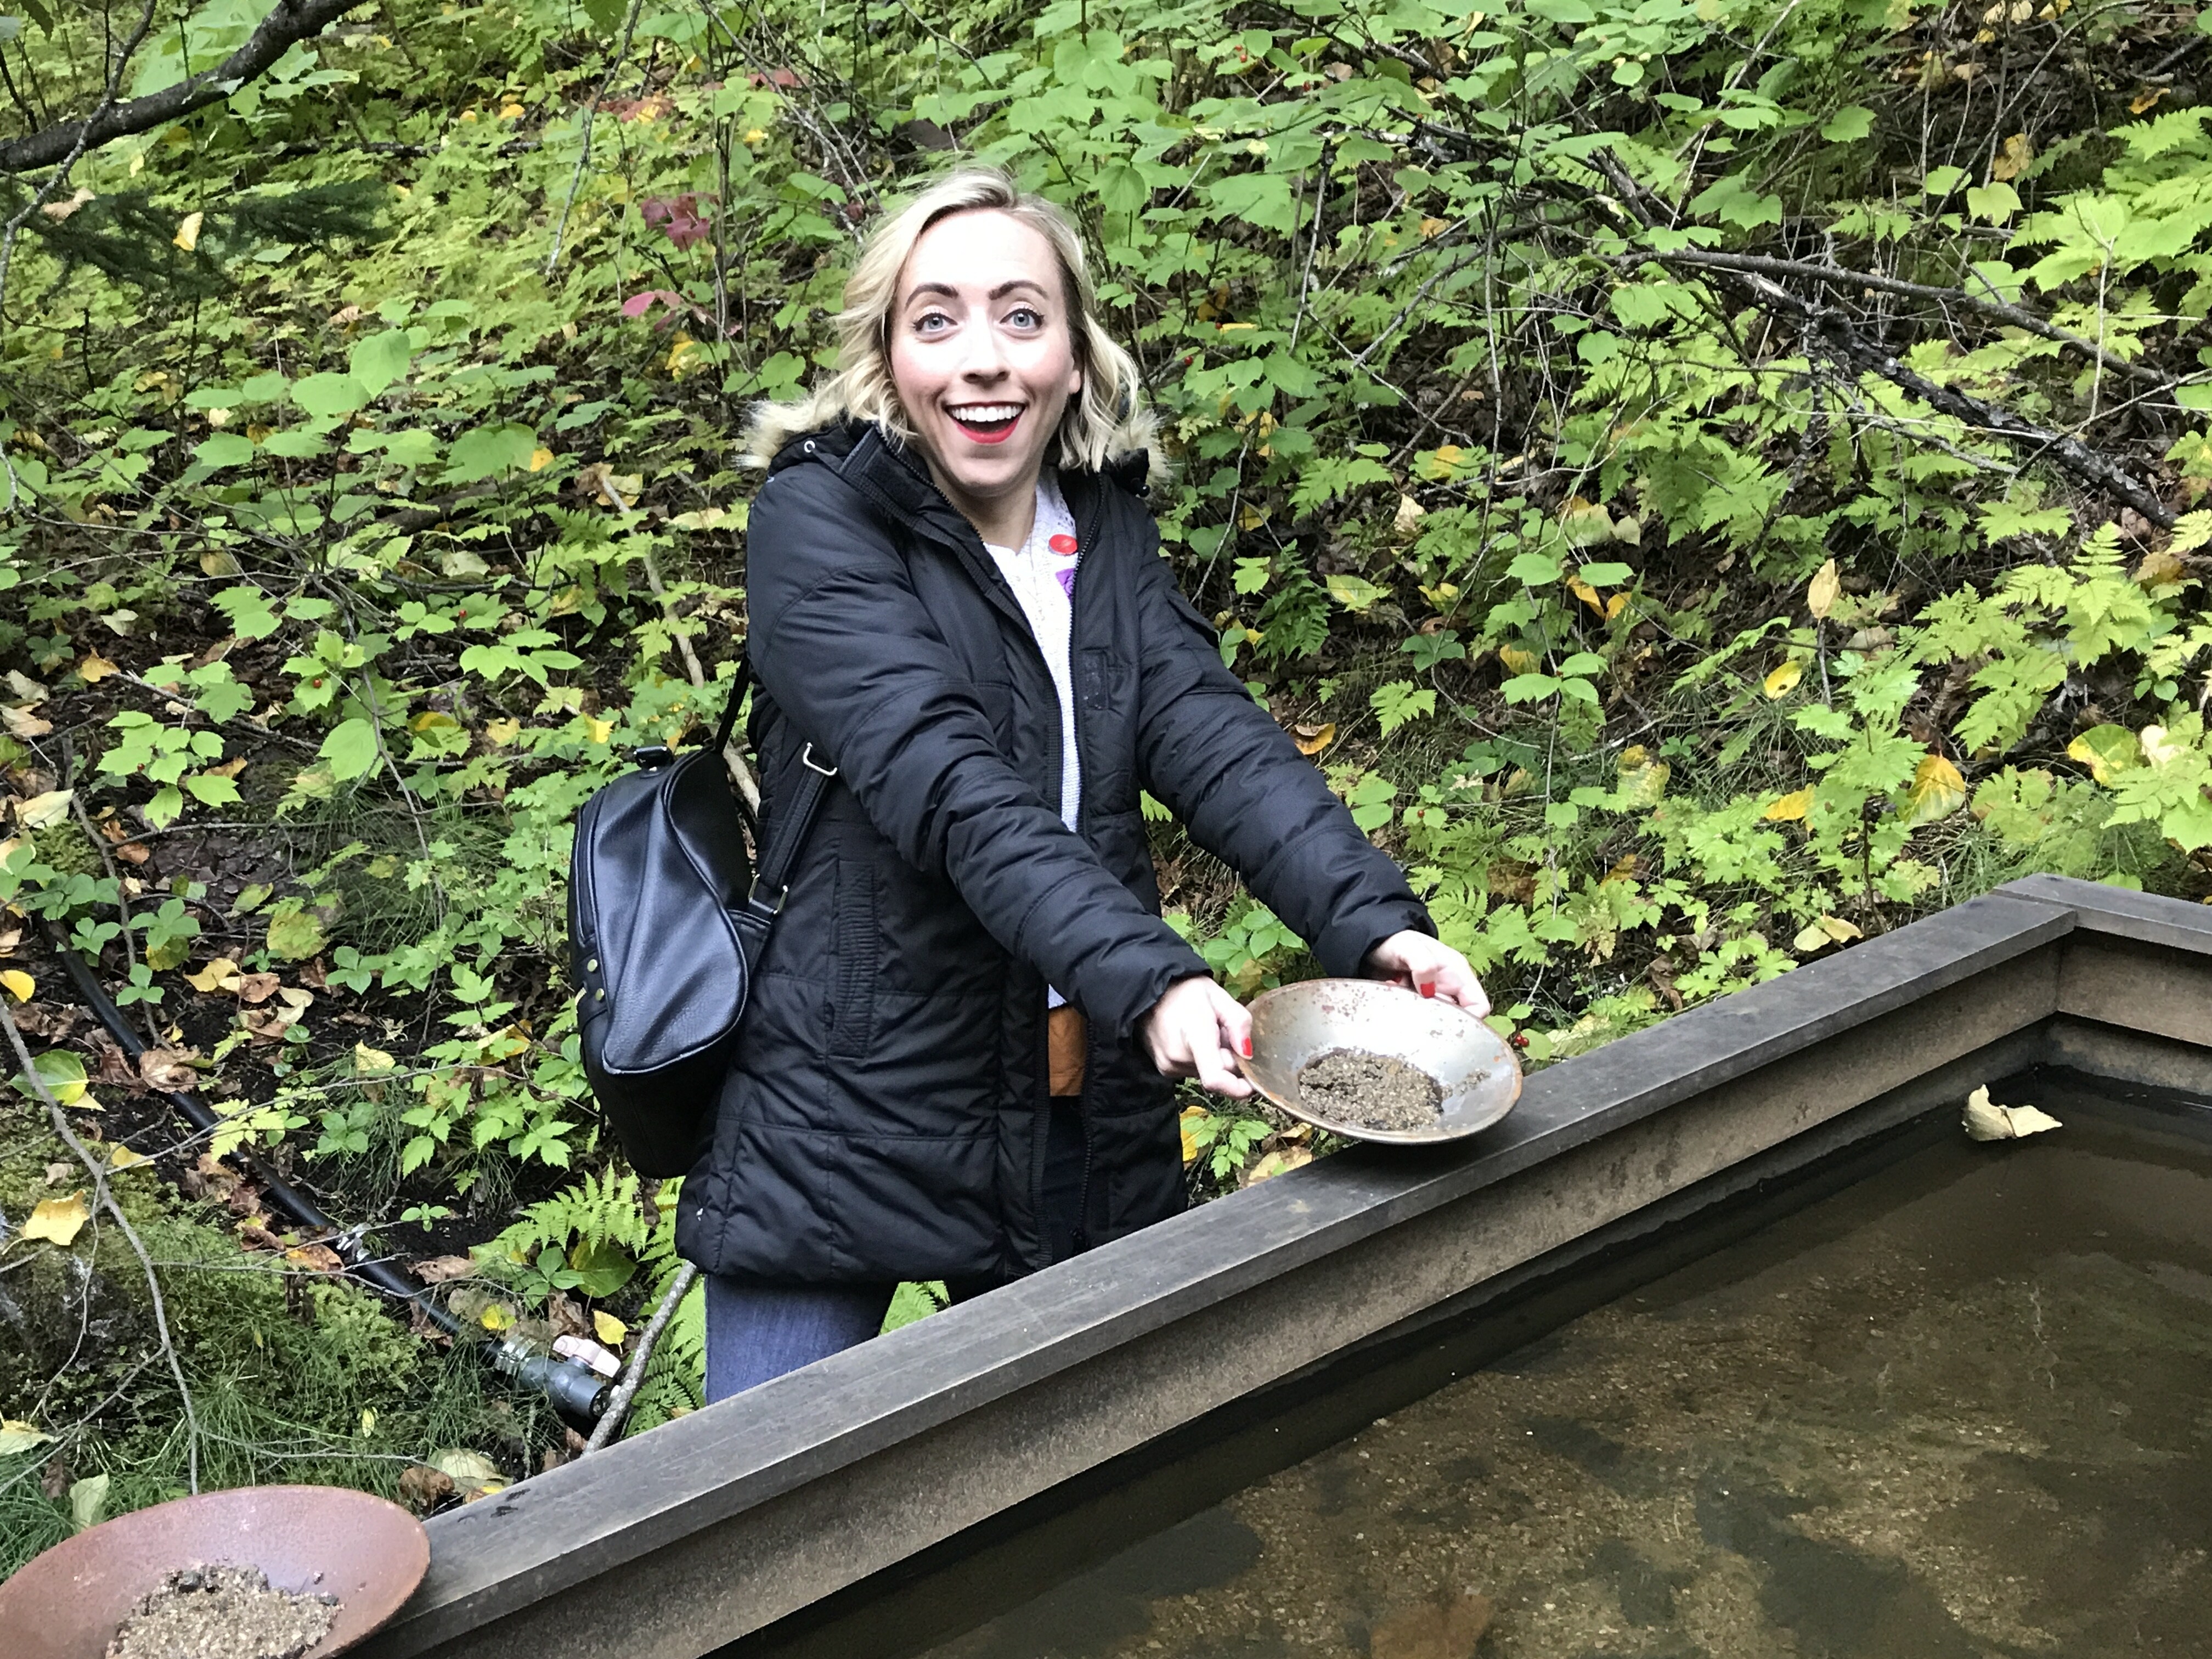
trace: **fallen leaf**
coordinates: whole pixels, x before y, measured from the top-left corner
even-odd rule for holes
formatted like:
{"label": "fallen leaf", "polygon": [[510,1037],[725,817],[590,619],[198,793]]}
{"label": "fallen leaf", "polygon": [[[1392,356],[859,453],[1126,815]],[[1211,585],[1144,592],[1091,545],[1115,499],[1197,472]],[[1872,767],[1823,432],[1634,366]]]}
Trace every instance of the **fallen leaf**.
{"label": "fallen leaf", "polygon": [[0,988],[3,988],[19,1003],[27,1002],[36,992],[36,983],[30,975],[20,969],[0,970]]}
{"label": "fallen leaf", "polygon": [[430,1468],[447,1476],[458,1489],[477,1488],[478,1492],[495,1490],[507,1484],[498,1467],[483,1454],[461,1449],[445,1449],[434,1453],[428,1461]]}
{"label": "fallen leaf", "polygon": [[1240,1181],[1240,1187],[1249,1187],[1312,1162],[1313,1153],[1310,1147],[1301,1146],[1284,1148],[1266,1154],[1246,1171]]}
{"label": "fallen leaf", "polygon": [[75,793],[70,788],[45,792],[18,803],[15,809],[17,822],[24,829],[34,830],[48,828],[62,821],[69,813]]}
{"label": "fallen leaf", "polygon": [[46,1165],[44,1175],[45,1184],[49,1186],[57,1185],[75,1175],[78,1166],[70,1163],[54,1162]]}
{"label": "fallen leaf", "polygon": [[1963,778],[1955,765],[1940,753],[1930,752],[1918,763],[1906,793],[1909,823],[1915,826],[1935,822],[1948,816],[1966,803],[1968,793]]}
{"label": "fallen leaf", "polygon": [[2035,149],[2027,135],[2023,132],[2014,135],[2007,139],[1992,161],[1990,172],[1991,179],[1999,181],[2009,181],[2018,177],[2035,158]]}
{"label": "fallen leaf", "polygon": [[471,1256],[457,1255],[427,1259],[416,1261],[412,1269],[415,1275],[426,1285],[434,1285],[470,1277],[476,1273],[476,1265]]}
{"label": "fallen leaf", "polygon": [[1829,614],[1840,593],[1840,580],[1836,561],[1831,557],[1817,572],[1808,586],[1807,599],[1809,612],[1815,618],[1825,619]]}
{"label": "fallen leaf", "polygon": [[1764,820],[1774,822],[1801,821],[1808,817],[1815,793],[1814,787],[1808,787],[1780,797],[1768,806],[1762,815]]}
{"label": "fallen leaf", "polygon": [[190,1061],[198,1056],[196,1051],[182,1051],[163,1048],[145,1050],[137,1057],[138,1075],[150,1086],[171,1092],[191,1089],[198,1085],[198,1074]]}
{"label": "fallen leaf", "polygon": [[50,734],[53,729],[51,722],[25,708],[6,706],[0,708],[0,723],[4,723],[9,735],[21,739],[28,740]]}
{"label": "fallen leaf", "polygon": [[2067,757],[2089,768],[2095,782],[2108,787],[2119,774],[2142,764],[2142,750],[2134,733],[2121,725],[2103,724],[2080,733],[2067,745]]}
{"label": "fallen leaf", "polygon": [[[88,1080],[82,1060],[76,1054],[57,1048],[37,1056],[33,1066],[39,1082],[60,1105],[70,1106],[85,1100]],[[15,1081],[19,1091],[35,1098],[36,1092],[19,1076]]]}
{"label": "fallen leaf", "polygon": [[54,1437],[37,1429],[33,1424],[16,1419],[0,1419],[0,1456],[8,1456],[53,1442]]}
{"label": "fallen leaf", "polygon": [[1802,930],[1792,942],[1800,951],[1808,953],[1818,951],[1831,944],[1839,944],[1863,937],[1862,930],[1848,921],[1832,915],[1822,915]]}
{"label": "fallen leaf", "polygon": [[185,217],[180,222],[173,238],[173,245],[185,252],[195,252],[205,216],[200,211],[194,211]]}
{"label": "fallen leaf", "polygon": [[88,188],[81,186],[66,201],[46,203],[39,209],[43,216],[58,222],[65,221],[87,203],[95,199],[94,193]]}
{"label": "fallen leaf", "polygon": [[312,1243],[285,1249],[283,1253],[286,1261],[310,1271],[321,1273],[343,1273],[344,1266],[343,1260],[330,1246],[319,1243]]}
{"label": "fallen leaf", "polygon": [[1804,666],[1802,662],[1792,659],[1784,662],[1768,673],[1763,682],[1764,693],[1770,700],[1778,699],[1786,695],[1800,683],[1803,677]]}
{"label": "fallen leaf", "polygon": [[2134,571],[2132,579],[2136,584],[2149,588],[2178,585],[2185,580],[2186,573],[2181,560],[2168,550],[2158,549],[2145,554]]}
{"label": "fallen leaf", "polygon": [[131,832],[121,823],[112,819],[102,820],[98,826],[104,838],[111,843],[112,852],[130,864],[143,865],[151,857],[150,849],[143,843],[131,838]]}
{"label": "fallen leaf", "polygon": [[380,1073],[393,1069],[397,1062],[392,1054],[370,1048],[365,1042],[357,1042],[353,1054],[356,1072],[363,1073]]}
{"label": "fallen leaf", "polygon": [[239,975],[228,988],[234,989],[241,1002],[250,1006],[257,1006],[266,1002],[280,990],[280,978],[274,971]]}
{"label": "fallen leaf", "polygon": [[1571,593],[1590,607],[1602,617],[1607,614],[1607,600],[1595,588],[1578,576],[1569,578],[1565,585]]}
{"label": "fallen leaf", "polygon": [[90,1216],[84,1194],[78,1192],[64,1198],[43,1200],[36,1206],[24,1224],[21,1235],[23,1239],[45,1239],[64,1247],[70,1245]]}
{"label": "fallen leaf", "polygon": [[1981,1141],[2017,1139],[2063,1127],[2060,1121],[2033,1106],[2006,1107],[1991,1103],[1987,1085],[1976,1088],[1967,1098],[1961,1122],[1971,1139]]}
{"label": "fallen leaf", "polygon": [[1301,724],[1296,728],[1295,743],[1299,753],[1309,757],[1319,754],[1334,742],[1337,733],[1337,727],[1334,721],[1316,726]]}
{"label": "fallen leaf", "polygon": [[2142,729],[2138,738],[2143,757],[2154,768],[2165,769],[2191,754],[2191,748],[2188,743],[2170,738],[2166,728],[2160,725],[2149,725]]}
{"label": "fallen leaf", "polygon": [[1494,1603],[1487,1597],[1462,1590],[1389,1615],[1373,1626],[1368,1643],[1370,1659],[1468,1659],[1494,1617]]}
{"label": "fallen leaf", "polygon": [[125,1145],[118,1143],[111,1149],[107,1167],[111,1171],[125,1170],[152,1163],[153,1159],[147,1155],[140,1153]]}
{"label": "fallen leaf", "polygon": [[78,678],[86,684],[91,684],[120,672],[118,665],[106,659],[95,650],[88,653],[76,665],[75,672]]}
{"label": "fallen leaf", "polygon": [[1401,495],[1393,521],[1394,531],[1400,538],[1409,538],[1418,532],[1419,521],[1425,514],[1426,510],[1409,495]]}
{"label": "fallen leaf", "polygon": [[603,1310],[593,1311],[592,1317],[594,1329],[600,1340],[610,1347],[618,1350],[627,1338],[629,1327],[623,1322]]}
{"label": "fallen leaf", "polygon": [[454,1495],[455,1486],[453,1478],[436,1468],[417,1464],[403,1470],[398,1481],[401,1499],[417,1515],[426,1515]]}
{"label": "fallen leaf", "polygon": [[227,957],[217,957],[198,972],[184,975],[186,982],[197,990],[210,994],[222,990],[235,990],[240,983],[239,963]]}
{"label": "fallen leaf", "polygon": [[68,1489],[68,1504],[72,1522],[77,1530],[82,1531],[97,1524],[106,1516],[111,1479],[106,1472],[75,1481]]}

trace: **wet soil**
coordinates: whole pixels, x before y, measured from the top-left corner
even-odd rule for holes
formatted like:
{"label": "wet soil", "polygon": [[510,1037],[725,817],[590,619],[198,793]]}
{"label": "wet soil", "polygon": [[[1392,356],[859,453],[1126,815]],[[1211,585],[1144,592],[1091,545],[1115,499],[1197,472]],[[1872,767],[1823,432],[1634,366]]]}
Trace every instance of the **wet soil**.
{"label": "wet soil", "polygon": [[1441,1119],[1443,1090],[1437,1079],[1401,1059],[1363,1050],[1342,1048],[1327,1050],[1306,1062],[1297,1073],[1300,1103],[1316,1115],[1351,1127],[1402,1132],[1434,1127]]}
{"label": "wet soil", "polygon": [[258,1569],[222,1565],[202,1565],[173,1571],[126,1617],[106,1650],[106,1659],[297,1659],[320,1642],[331,1626],[339,1605],[336,1600],[273,1589]]}
{"label": "wet soil", "polygon": [[[1578,1320],[935,1652],[942,1659],[1292,1659],[1419,1653],[1421,1659],[2203,1659],[2212,1573],[2212,1148],[2067,1114],[2065,1129],[2027,1142],[1938,1146]],[[1471,1597],[1495,1610],[1472,1642],[1433,1612]],[[1425,1618],[1437,1638],[1401,1643]]]}

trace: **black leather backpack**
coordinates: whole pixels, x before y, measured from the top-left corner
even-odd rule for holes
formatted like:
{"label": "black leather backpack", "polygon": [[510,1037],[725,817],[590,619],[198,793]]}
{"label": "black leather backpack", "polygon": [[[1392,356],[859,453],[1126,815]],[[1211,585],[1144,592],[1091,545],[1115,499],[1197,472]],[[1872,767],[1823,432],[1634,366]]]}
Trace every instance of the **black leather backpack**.
{"label": "black leather backpack", "polygon": [[583,1066],[593,1092],[628,1160],[641,1175],[662,1178],[686,1174],[700,1154],[733,1051],[752,972],[781,904],[792,869],[836,769],[820,765],[809,746],[793,801],[770,817],[757,878],[748,852],[748,830],[759,846],[759,829],[732,789],[722,757],[750,680],[742,659],[712,744],[679,757],[659,744],[634,751],[640,769],[601,788],[577,817],[568,894],[568,930]]}

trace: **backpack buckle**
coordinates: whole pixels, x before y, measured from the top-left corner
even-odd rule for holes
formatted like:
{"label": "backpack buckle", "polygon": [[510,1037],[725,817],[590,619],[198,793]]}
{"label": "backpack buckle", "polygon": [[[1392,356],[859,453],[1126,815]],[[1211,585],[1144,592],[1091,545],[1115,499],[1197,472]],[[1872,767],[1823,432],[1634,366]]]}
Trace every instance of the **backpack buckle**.
{"label": "backpack buckle", "polygon": [[838,775],[838,769],[834,766],[826,767],[817,763],[813,757],[813,746],[810,740],[802,752],[802,763],[810,769],[826,778],[836,778]]}

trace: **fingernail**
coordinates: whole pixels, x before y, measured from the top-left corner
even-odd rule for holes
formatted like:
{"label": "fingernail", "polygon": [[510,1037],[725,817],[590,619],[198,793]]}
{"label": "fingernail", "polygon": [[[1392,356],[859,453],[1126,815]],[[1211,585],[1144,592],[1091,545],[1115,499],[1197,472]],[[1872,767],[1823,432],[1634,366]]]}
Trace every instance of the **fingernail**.
{"label": "fingernail", "polygon": [[1249,1059],[1253,1057],[1253,1048],[1250,1038],[1249,1036],[1242,1040],[1241,1048],[1243,1057]]}
{"label": "fingernail", "polygon": [[1418,984],[1419,992],[1423,997],[1432,998],[1436,995],[1436,988],[1434,982],[1423,982]]}

